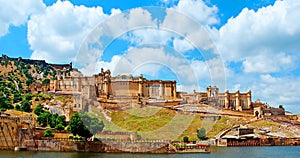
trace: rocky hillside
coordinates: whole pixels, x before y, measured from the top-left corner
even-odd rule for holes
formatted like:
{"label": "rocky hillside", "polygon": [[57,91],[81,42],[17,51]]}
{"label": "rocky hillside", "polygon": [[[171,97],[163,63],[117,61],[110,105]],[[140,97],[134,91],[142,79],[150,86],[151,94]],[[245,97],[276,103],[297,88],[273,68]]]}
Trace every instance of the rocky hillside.
{"label": "rocky hillside", "polygon": [[56,74],[56,70],[52,64],[48,64],[44,61],[36,60],[31,60],[19,58],[10,58],[4,55],[0,59],[0,108],[2,111],[8,109],[15,109],[23,111],[30,111],[30,107],[34,101],[42,101],[47,99],[51,99],[51,95],[41,94],[34,90],[45,85],[49,84],[51,79],[55,78]]}

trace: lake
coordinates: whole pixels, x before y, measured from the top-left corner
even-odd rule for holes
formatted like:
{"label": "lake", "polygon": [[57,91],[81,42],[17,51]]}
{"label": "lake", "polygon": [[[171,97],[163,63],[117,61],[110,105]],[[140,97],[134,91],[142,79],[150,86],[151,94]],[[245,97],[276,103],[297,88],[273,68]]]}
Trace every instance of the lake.
{"label": "lake", "polygon": [[72,152],[53,152],[31,151],[18,151],[0,150],[0,157],[44,157],[50,157],[61,158],[70,157],[79,158],[86,157],[84,158],[91,157],[99,157],[120,158],[118,157],[127,158],[133,158],[131,157],[141,158],[139,157],[146,158],[165,157],[170,158],[177,157],[181,158],[202,157],[210,157],[214,158],[225,157],[236,158],[245,157],[249,158],[250,157],[267,157],[265,158],[274,157],[296,157],[296,158],[300,157],[300,146],[267,146],[263,147],[211,147],[212,152],[209,154],[130,154],[126,153],[122,154],[98,153],[94,153]]}

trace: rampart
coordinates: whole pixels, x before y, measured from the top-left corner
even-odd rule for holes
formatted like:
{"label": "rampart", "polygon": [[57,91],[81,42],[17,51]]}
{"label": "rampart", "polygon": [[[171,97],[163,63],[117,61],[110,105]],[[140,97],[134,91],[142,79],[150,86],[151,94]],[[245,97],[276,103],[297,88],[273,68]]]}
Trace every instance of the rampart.
{"label": "rampart", "polygon": [[35,145],[34,141],[30,140],[26,141],[26,146],[28,150],[51,151],[66,151],[70,152],[70,151],[93,152],[99,152],[118,153],[122,153],[126,152],[131,153],[164,153],[168,152],[168,145],[171,141],[159,140],[148,140],[132,141],[118,140],[120,141],[112,140],[105,140],[93,142],[82,141],[82,142],[75,141],[69,140],[51,139],[49,140],[40,140],[36,141],[37,145],[37,148]]}

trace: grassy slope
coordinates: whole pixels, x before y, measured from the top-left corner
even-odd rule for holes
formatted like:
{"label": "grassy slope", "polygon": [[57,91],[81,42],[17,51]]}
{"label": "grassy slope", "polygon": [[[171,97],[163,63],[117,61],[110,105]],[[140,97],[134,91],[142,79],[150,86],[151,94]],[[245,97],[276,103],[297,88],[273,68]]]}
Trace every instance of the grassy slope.
{"label": "grassy slope", "polygon": [[[150,108],[148,106],[149,113],[153,113],[153,115],[149,115],[145,112],[148,110],[143,109],[139,109],[137,108],[129,110],[131,111],[126,111],[112,112],[111,117],[113,121],[116,125],[129,131],[142,132],[146,132],[155,130],[165,125],[175,116],[175,112],[162,108],[158,110],[155,106]],[[140,113],[137,111],[141,111]]]}
{"label": "grassy slope", "polygon": [[104,130],[117,131],[130,131],[137,132],[142,135],[143,139],[163,139],[182,140],[184,136],[188,136],[190,140],[198,140],[196,133],[197,129],[204,127],[207,131],[207,135],[210,139],[212,137],[221,131],[231,127],[235,124],[242,122],[240,119],[228,118],[223,118],[215,122],[211,121],[206,121],[200,120],[200,115],[196,114],[196,115],[181,114],[171,110],[163,108],[153,107],[135,108],[128,110],[124,111],[112,112],[110,116],[113,120],[110,122],[106,120],[101,112],[97,108],[93,107],[93,111],[100,119],[104,120],[105,126]]}

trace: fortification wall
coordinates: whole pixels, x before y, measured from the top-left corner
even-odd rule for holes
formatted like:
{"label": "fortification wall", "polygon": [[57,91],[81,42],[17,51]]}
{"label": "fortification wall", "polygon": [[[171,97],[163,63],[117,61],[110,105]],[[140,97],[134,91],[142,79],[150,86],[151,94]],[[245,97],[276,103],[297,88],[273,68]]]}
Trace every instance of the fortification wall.
{"label": "fortification wall", "polygon": [[150,152],[153,153],[166,153],[169,142],[167,141],[160,140],[146,141],[114,141],[92,142],[81,142],[62,140],[40,140],[36,141],[37,145],[37,147],[35,147],[35,142],[31,140],[27,140],[29,141],[26,141],[26,146],[28,150],[51,151],[66,151],[70,152],[71,151],[94,152],[98,152],[121,153],[121,152],[142,153]]}

